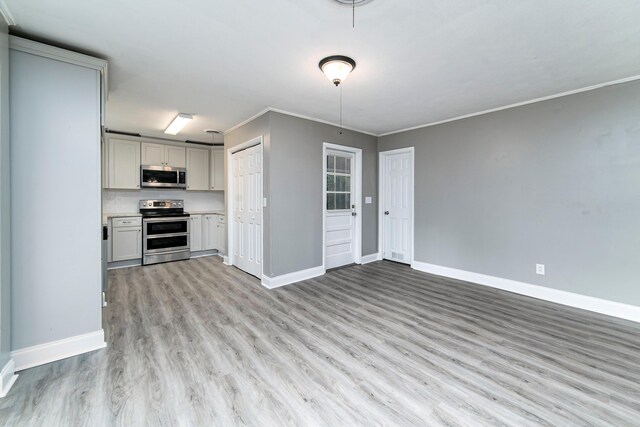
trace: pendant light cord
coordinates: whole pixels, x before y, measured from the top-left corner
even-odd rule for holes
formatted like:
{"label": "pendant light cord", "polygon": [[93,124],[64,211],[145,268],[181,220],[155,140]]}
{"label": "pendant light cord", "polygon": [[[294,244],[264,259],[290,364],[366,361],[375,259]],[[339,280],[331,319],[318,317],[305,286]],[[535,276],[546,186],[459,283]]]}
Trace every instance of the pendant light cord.
{"label": "pendant light cord", "polygon": [[342,109],[342,86],[339,87],[340,91],[340,134],[342,134],[343,127],[342,114],[343,116]]}
{"label": "pendant light cord", "polygon": [[352,27],[355,28],[355,0],[352,0]]}

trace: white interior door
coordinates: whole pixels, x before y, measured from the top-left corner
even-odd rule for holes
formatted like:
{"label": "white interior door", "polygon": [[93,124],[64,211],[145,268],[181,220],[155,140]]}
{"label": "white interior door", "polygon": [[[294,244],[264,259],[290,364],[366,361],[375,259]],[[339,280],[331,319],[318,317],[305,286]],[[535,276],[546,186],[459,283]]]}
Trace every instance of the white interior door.
{"label": "white interior door", "polygon": [[233,219],[234,223],[233,230],[234,234],[233,247],[234,263],[238,268],[261,279],[262,273],[262,172],[261,146],[257,145],[238,152],[232,155],[233,169]]}
{"label": "white interior door", "polygon": [[411,264],[411,256],[413,232],[412,228],[413,196],[413,152],[404,151],[399,153],[383,153],[383,180],[384,184],[382,205],[383,215],[383,258],[399,262]]}
{"label": "white interior door", "polygon": [[355,177],[355,154],[331,150],[327,150],[325,159],[326,165],[325,179],[326,183],[326,198],[325,221],[326,226],[325,247],[325,268],[333,268],[353,263],[355,262],[356,210]]}

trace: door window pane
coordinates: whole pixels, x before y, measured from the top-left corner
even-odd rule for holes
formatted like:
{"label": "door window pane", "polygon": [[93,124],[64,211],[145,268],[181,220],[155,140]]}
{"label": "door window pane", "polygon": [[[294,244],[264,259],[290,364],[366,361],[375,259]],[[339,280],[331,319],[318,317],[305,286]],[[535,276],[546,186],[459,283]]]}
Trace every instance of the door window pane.
{"label": "door window pane", "polygon": [[345,192],[349,192],[351,191],[350,184],[350,178],[349,176],[341,175],[336,175],[335,178],[335,190],[338,191]]}
{"label": "door window pane", "polygon": [[335,193],[327,193],[327,210],[335,210]]}
{"label": "door window pane", "polygon": [[349,159],[340,156],[336,156],[335,165],[335,171],[338,173],[349,173],[350,171],[348,168],[348,163]]}
{"label": "door window pane", "polygon": [[343,210],[351,210],[351,167],[352,165],[350,157],[338,155],[327,155],[326,189],[327,197],[327,204],[326,208],[328,211]]}
{"label": "door window pane", "polygon": [[327,191],[335,191],[335,175],[331,174],[327,174]]}
{"label": "door window pane", "polygon": [[350,209],[350,194],[348,193],[336,193],[336,210],[345,210]]}
{"label": "door window pane", "polygon": [[327,172],[334,172],[335,170],[334,166],[335,156],[330,155],[328,156],[327,157]]}

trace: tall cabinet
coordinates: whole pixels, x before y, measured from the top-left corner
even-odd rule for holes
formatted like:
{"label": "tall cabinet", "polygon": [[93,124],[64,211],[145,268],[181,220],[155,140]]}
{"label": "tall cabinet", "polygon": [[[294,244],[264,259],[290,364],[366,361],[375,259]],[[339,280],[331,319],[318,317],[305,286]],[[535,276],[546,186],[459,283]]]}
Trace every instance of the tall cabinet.
{"label": "tall cabinet", "polygon": [[[18,370],[100,348],[105,346],[101,318],[102,309],[101,234],[102,225],[100,159],[103,92],[102,73],[107,64],[103,60],[12,36],[10,40],[10,58],[11,198],[11,266],[12,276],[11,339],[15,365]],[[136,148],[120,144],[113,155],[122,161],[130,154],[135,158]],[[74,339],[73,355],[50,344]],[[28,358],[20,350],[31,348]]]}

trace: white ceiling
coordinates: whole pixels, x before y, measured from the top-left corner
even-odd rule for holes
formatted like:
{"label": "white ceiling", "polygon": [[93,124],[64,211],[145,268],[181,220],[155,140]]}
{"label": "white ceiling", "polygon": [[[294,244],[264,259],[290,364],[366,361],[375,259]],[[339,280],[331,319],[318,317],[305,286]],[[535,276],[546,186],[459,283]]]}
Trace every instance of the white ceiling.
{"label": "white ceiling", "polygon": [[429,123],[640,74],[640,2],[633,0],[377,0],[356,9],[356,28],[352,30],[350,9],[328,0],[4,0],[22,32],[97,53],[110,61],[110,89],[106,121],[109,128],[162,136],[162,132],[178,112],[195,114],[195,120],[180,134],[180,138],[205,140],[204,128],[226,130],[269,106],[332,122],[338,122],[338,90],[319,72],[318,61],[329,54],[346,54],[357,60],[357,67],[343,85],[344,125],[377,134]]}

